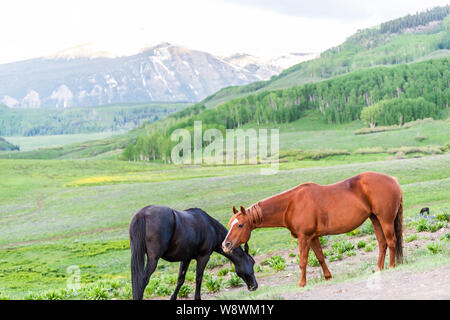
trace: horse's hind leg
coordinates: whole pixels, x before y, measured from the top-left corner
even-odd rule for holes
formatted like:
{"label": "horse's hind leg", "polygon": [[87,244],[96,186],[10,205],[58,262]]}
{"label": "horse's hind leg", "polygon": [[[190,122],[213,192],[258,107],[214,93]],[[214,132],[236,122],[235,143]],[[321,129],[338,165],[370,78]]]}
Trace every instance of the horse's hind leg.
{"label": "horse's hind leg", "polygon": [[178,276],[177,285],[175,290],[171,297],[171,300],[176,300],[177,298],[178,293],[185,280],[186,273],[187,271],[191,260],[186,260],[188,261],[181,261],[180,264],[179,274]]}
{"label": "horse's hind leg", "polygon": [[374,228],[374,232],[378,242],[379,252],[379,254],[377,266],[377,270],[379,271],[383,270],[384,266],[386,252],[387,246],[386,239],[384,235],[383,230],[379,221],[377,217],[373,214],[372,213],[369,217],[372,223]]}
{"label": "horse's hind leg", "polygon": [[149,280],[151,276],[155,270],[157,266],[159,258],[156,258],[152,256],[148,256],[148,258],[146,266],[144,272],[143,285],[144,291],[145,289],[145,288],[148,284]]}
{"label": "horse's hind leg", "polygon": [[323,270],[323,273],[326,280],[331,280],[332,276],[325,262],[325,259],[322,250],[321,244],[319,239],[318,237],[311,240],[311,247],[313,250]]}
{"label": "horse's hind leg", "polygon": [[386,239],[387,245],[389,249],[389,265],[390,269],[395,267],[396,253],[396,245],[397,239],[395,233],[394,225],[393,221],[391,222],[386,222],[380,219],[380,223],[382,227],[384,235]]}
{"label": "horse's hind leg", "polygon": [[209,260],[210,256],[210,254],[206,254],[208,255],[198,257],[196,260],[197,260],[196,274],[196,285],[195,296],[195,300],[200,300],[201,298],[201,287],[203,276],[204,270]]}

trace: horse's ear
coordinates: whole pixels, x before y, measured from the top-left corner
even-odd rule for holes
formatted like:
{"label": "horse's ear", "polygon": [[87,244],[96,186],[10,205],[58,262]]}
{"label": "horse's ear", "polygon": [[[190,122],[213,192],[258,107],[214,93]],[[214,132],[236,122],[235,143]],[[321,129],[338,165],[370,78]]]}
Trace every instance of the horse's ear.
{"label": "horse's ear", "polygon": [[244,252],[248,254],[249,254],[249,248],[248,243],[247,241],[244,245]]}
{"label": "horse's ear", "polygon": [[242,206],[240,206],[241,213],[244,215],[246,214],[246,209]]}
{"label": "horse's ear", "polygon": [[236,214],[238,213],[238,211],[234,205],[233,207],[232,210],[233,208],[233,213]]}

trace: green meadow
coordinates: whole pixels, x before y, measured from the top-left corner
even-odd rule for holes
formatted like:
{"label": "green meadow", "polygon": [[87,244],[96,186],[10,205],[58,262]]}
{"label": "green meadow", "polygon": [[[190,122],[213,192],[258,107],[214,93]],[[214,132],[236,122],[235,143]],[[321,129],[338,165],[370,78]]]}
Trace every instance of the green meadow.
{"label": "green meadow", "polygon": [[[4,298],[32,299],[45,298],[99,298],[94,293],[108,285],[121,288],[115,297],[130,299],[129,281],[130,277],[128,227],[132,216],[143,207],[152,204],[161,204],[180,209],[199,206],[224,224],[228,222],[232,206],[248,206],[261,199],[309,181],[321,184],[330,184],[365,171],[378,171],[397,177],[404,191],[405,217],[415,217],[422,207],[428,206],[433,213],[448,213],[450,207],[450,155],[444,145],[450,138],[449,121],[420,122],[409,128],[369,134],[354,135],[363,126],[358,122],[341,125],[323,126],[311,119],[307,122],[301,119],[280,128],[280,156],[279,171],[272,175],[260,175],[260,169],[268,165],[236,165],[228,166],[172,165],[155,162],[131,162],[115,160],[76,159],[58,160],[0,159],[0,292]],[[293,249],[297,244],[286,229],[255,229],[249,242],[253,255],[276,255],[279,250]],[[175,286],[178,264],[168,264],[162,260],[145,296],[167,296]],[[218,281],[217,268],[229,266],[220,255],[213,254],[203,288],[204,292],[214,292],[214,281]],[[71,266],[79,267],[83,294],[67,294],[66,288]],[[320,157],[299,157],[305,149],[316,150],[319,145],[324,148]],[[418,148],[399,156],[399,151],[391,152],[387,150],[406,146]],[[186,286],[187,293],[195,282],[191,265]],[[379,147],[373,153],[355,152],[359,149]],[[349,151],[344,154],[333,154],[329,148]],[[436,146],[433,153],[427,152],[426,146]],[[419,134],[427,139],[413,139]],[[264,269],[256,277],[264,277]]]}

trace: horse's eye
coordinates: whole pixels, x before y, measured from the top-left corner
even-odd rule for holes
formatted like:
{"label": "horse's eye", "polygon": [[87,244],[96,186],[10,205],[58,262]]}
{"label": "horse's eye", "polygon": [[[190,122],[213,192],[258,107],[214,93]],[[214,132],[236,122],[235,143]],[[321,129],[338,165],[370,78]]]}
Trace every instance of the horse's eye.
{"label": "horse's eye", "polygon": [[243,228],[243,224],[239,224],[238,227],[239,228]]}

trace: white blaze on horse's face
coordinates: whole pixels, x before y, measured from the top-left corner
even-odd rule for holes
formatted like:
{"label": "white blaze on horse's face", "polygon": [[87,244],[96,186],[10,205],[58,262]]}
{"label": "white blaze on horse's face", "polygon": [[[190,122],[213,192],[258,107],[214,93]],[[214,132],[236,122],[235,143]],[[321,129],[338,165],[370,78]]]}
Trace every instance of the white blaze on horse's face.
{"label": "white blaze on horse's face", "polygon": [[[235,218],[232,222],[230,226],[230,228],[222,244],[222,249],[227,253],[231,252],[233,250],[230,247],[225,245],[228,241],[227,242],[228,237],[230,234],[234,226],[239,222],[237,218]],[[231,245],[233,245],[232,243]]]}
{"label": "white blaze on horse's face", "polygon": [[230,226],[229,233],[228,231],[226,238],[224,239],[227,239],[231,231],[235,224],[237,224],[239,222],[237,218],[235,218],[232,222]]}

